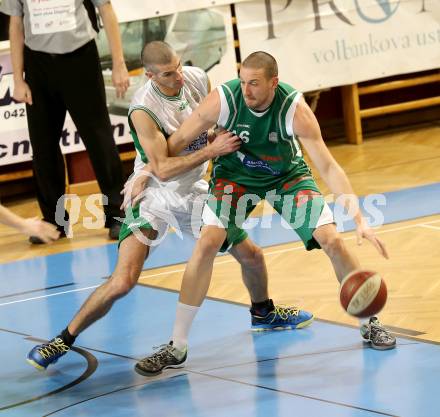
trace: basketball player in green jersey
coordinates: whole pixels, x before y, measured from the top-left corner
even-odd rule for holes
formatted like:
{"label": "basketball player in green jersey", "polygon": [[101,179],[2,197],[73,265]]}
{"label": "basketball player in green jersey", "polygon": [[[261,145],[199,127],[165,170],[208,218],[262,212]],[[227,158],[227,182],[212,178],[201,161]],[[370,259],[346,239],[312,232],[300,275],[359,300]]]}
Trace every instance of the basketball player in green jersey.
{"label": "basketball player in green jersey", "polygon": [[[176,131],[184,120],[189,117],[209,91],[209,81],[206,73],[201,68],[181,66],[180,58],[168,44],[158,41],[147,43],[141,55],[148,80],[133,96],[129,113],[129,121],[137,153],[134,170],[136,175],[145,170],[155,173],[138,203],[126,208],[126,217],[119,237],[120,241],[118,261],[112,276],[93,292],[67,326],[60,334],[47,343],[36,345],[28,354],[28,362],[39,369],[45,369],[67,353],[79,334],[106,314],[117,300],[126,295],[137,283],[145,260],[154,248],[158,246],[172,225],[177,230],[193,237],[200,231],[203,205],[209,186],[203,178],[206,172],[207,160],[234,151],[239,148],[239,140],[227,136],[206,147],[207,132],[205,131],[176,157],[168,157],[166,137]],[[253,323],[256,318],[267,330],[277,328],[302,328],[312,323],[314,317],[311,313],[291,307],[275,306],[268,295],[266,266],[262,252],[248,237],[245,230],[231,229],[226,240],[229,252],[241,264],[243,280],[249,291],[252,303],[251,314]],[[174,359],[167,365],[177,366],[185,360],[186,356],[184,349],[187,318],[191,318],[198,308],[178,304],[176,314],[177,324],[173,330],[174,347],[168,347],[162,354]]]}
{"label": "basketball player in green jersey", "polygon": [[[264,52],[255,52],[243,61],[239,79],[229,81],[210,93],[202,103],[171,137],[167,142],[170,155],[176,154],[204,130],[215,124],[241,138],[242,144],[238,151],[215,159],[210,187],[210,196],[203,212],[204,227],[184,274],[179,300],[182,305],[200,306],[207,293],[212,273],[213,261],[223,242],[230,227],[241,226],[245,219],[261,199],[266,199],[301,238],[307,250],[321,247],[331,260],[339,283],[349,273],[360,268],[359,262],[346,246],[334,223],[333,216],[313,179],[310,169],[303,158],[299,141],[306,150],[321,176],[336,197],[344,196],[345,204],[352,210],[359,242],[364,238],[371,242],[383,257],[388,258],[385,246],[375,235],[361,214],[356,197],[345,173],[332,156],[323,141],[318,123],[313,113],[298,91],[285,83],[279,82],[277,64],[272,56]],[[396,340],[380,323],[375,316],[361,325],[361,335],[374,349],[390,349],[395,347]],[[166,364],[167,358],[159,352],[143,359],[136,367],[148,373],[148,369],[155,369]]]}

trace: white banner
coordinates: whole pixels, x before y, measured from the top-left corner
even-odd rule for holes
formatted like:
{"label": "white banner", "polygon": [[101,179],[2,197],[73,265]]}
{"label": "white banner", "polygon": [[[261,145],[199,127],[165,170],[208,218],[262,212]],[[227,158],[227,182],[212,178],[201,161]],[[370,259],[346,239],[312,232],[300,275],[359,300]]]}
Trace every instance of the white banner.
{"label": "white banner", "polygon": [[[12,99],[13,85],[13,78],[9,52],[0,54],[0,165],[5,165],[32,160],[32,150],[29,139],[26,116],[26,106],[22,103],[17,103]],[[60,140],[61,151],[66,154],[86,150],[76,128],[68,113]],[[117,144],[127,143],[132,141],[126,116],[109,114],[113,129],[113,135]]]}
{"label": "white banner", "polygon": [[169,15],[182,11],[216,7],[233,3],[243,2],[248,0],[239,0],[235,1],[227,0],[172,0],[150,1],[140,0],[112,0],[112,4],[117,16],[119,22],[126,22],[154,17]]}
{"label": "white banner", "polygon": [[[139,59],[143,45],[149,40],[164,40],[171,44],[181,57],[183,64],[198,66],[207,71],[213,86],[223,82],[228,79],[236,77],[236,64],[232,33],[230,8],[226,6],[181,12],[166,16],[120,24],[124,53],[130,72],[130,87],[124,99],[118,99],[111,81],[111,64],[110,53],[104,31],[100,31],[97,41],[103,72],[108,106],[115,140],[117,144],[132,142],[127,119],[127,114],[133,93],[147,81]],[[13,79],[9,52],[0,52],[0,165],[5,165],[32,160],[32,153],[27,126],[25,104],[17,103],[12,99]],[[86,150],[84,145],[69,115],[67,115],[60,141],[61,151],[65,154]]]}
{"label": "white banner", "polygon": [[436,68],[440,67],[440,0],[267,0],[241,3],[236,6],[241,52],[242,59],[255,50],[263,50],[275,56],[280,66],[280,78],[303,91],[309,91],[329,87],[355,83],[367,80]]}

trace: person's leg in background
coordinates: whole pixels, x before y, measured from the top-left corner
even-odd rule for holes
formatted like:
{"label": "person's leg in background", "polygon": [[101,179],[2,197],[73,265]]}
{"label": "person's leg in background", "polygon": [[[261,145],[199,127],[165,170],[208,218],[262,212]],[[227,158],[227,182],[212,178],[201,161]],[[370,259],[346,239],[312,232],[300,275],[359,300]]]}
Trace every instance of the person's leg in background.
{"label": "person's leg in background", "polygon": [[[64,161],[59,144],[66,113],[65,107],[61,97],[57,92],[54,82],[54,75],[57,71],[57,60],[49,54],[32,51],[25,46],[24,55],[24,62],[26,81],[30,87],[33,99],[33,105],[26,105],[27,117],[30,140],[32,146],[34,179],[36,186],[37,198],[44,220],[52,224],[56,224],[63,235],[67,231],[68,223],[68,212],[59,213],[56,219],[56,209],[58,201],[65,194],[65,168]],[[30,242],[35,243],[44,243],[36,237],[31,237]],[[64,207],[62,201],[59,207]]]}
{"label": "person's leg in background", "polygon": [[[98,54],[95,42],[92,41],[71,54],[64,54],[63,59],[63,77],[64,81],[62,86],[63,96],[68,110],[75,124],[88,152],[101,192],[108,198],[108,203],[104,207],[104,212],[106,216],[105,226],[109,228],[109,236],[113,239],[118,239],[120,224],[115,218],[123,217],[120,208],[122,201],[121,191],[124,184],[122,165],[113,136],[113,132],[106,104],[104,83]],[[68,82],[71,77],[81,81],[74,83]]]}

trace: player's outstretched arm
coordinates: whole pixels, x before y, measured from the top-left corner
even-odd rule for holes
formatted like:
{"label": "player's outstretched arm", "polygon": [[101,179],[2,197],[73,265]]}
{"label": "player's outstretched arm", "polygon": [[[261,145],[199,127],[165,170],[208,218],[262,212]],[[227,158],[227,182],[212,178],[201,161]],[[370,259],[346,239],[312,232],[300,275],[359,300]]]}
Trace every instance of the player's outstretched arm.
{"label": "player's outstretched arm", "polygon": [[312,111],[303,98],[301,99],[295,112],[293,123],[293,130],[299,137],[301,142],[319,173],[339,203],[344,204],[352,215],[356,223],[356,229],[358,240],[358,244],[362,244],[362,239],[365,238],[371,242],[382,256],[388,259],[388,254],[384,244],[381,240],[377,238],[373,231],[368,225],[359,208],[359,201],[353,190],[348,178],[344,171],[331,154],[323,140],[320,128],[316,118]]}
{"label": "player's outstretched arm", "polygon": [[28,236],[37,236],[46,243],[54,241],[58,239],[60,235],[60,233],[55,226],[51,224],[36,218],[23,218],[10,211],[10,210],[0,204],[0,222],[15,229]]}
{"label": "player's outstretched arm", "polygon": [[184,156],[169,157],[168,152],[167,141],[155,122],[151,118],[147,113],[141,110],[134,110],[130,116],[135,128],[141,145],[147,157],[151,167],[151,172],[158,178],[163,181],[167,180],[190,170],[195,167],[212,158],[232,152],[238,149],[240,140],[235,136],[231,134],[225,135],[224,139],[216,143],[217,140],[211,145]]}
{"label": "player's outstretched arm", "polygon": [[177,155],[199,136],[202,132],[206,131],[217,123],[220,111],[220,98],[216,89],[209,94],[184,122],[180,127],[168,140],[168,149],[170,155]]}

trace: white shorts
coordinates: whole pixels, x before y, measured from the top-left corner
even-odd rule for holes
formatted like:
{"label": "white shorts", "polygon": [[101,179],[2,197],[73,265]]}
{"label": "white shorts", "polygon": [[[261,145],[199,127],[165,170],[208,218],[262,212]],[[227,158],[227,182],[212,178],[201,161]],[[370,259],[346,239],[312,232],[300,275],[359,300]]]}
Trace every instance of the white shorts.
{"label": "white shorts", "polygon": [[[191,187],[184,190],[188,193],[181,194],[171,189],[155,187],[150,187],[145,190],[143,198],[136,209],[126,211],[126,216],[123,227],[119,238],[120,242],[133,232],[142,242],[149,246],[153,247],[157,246],[163,241],[171,226],[180,238],[184,234],[188,235],[195,239],[199,236],[202,225],[202,213],[205,202],[208,196],[208,185],[206,181],[200,180]],[[157,237],[153,240],[147,239],[141,231],[141,229],[152,229],[157,232]]]}

